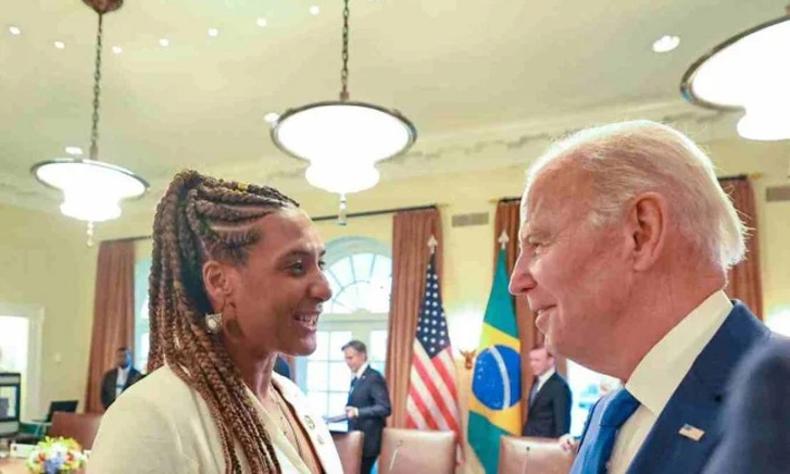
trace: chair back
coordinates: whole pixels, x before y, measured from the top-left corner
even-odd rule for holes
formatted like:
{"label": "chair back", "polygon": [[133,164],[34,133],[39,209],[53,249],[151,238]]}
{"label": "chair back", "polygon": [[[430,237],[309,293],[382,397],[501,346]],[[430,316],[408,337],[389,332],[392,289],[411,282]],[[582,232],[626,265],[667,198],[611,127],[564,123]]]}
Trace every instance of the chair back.
{"label": "chair back", "polygon": [[53,414],[56,412],[68,412],[72,413],[76,412],[78,404],[78,400],[57,400],[51,402],[50,405],[45,422],[52,422]]}
{"label": "chair back", "polygon": [[575,454],[562,449],[557,439],[549,438],[503,436],[500,441],[499,460],[499,472],[514,474],[567,474],[572,466]]}
{"label": "chair back", "polygon": [[344,474],[359,474],[361,469],[361,462],[363,450],[364,438],[364,433],[360,431],[341,432],[333,431],[331,434],[336,448],[339,455]]}
{"label": "chair back", "polygon": [[456,434],[451,431],[429,431],[406,429],[384,428],[382,438],[382,448],[378,463],[378,474],[415,474],[420,473],[443,474],[451,474],[455,471],[456,449]]}
{"label": "chair back", "polygon": [[80,414],[64,412],[55,412],[53,415],[52,425],[49,430],[49,436],[55,437],[60,436],[73,438],[85,449],[91,449],[101,421],[101,415],[92,413]]}

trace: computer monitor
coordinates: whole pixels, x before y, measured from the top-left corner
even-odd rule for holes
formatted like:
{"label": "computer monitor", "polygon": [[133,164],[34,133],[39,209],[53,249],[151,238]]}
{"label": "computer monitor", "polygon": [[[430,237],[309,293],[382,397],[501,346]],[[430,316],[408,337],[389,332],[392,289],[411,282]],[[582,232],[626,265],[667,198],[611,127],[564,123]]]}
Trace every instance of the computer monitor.
{"label": "computer monitor", "polygon": [[78,404],[78,400],[62,400],[58,401],[52,401],[50,405],[48,413],[45,422],[51,422],[54,412],[68,412],[72,413],[76,412]]}

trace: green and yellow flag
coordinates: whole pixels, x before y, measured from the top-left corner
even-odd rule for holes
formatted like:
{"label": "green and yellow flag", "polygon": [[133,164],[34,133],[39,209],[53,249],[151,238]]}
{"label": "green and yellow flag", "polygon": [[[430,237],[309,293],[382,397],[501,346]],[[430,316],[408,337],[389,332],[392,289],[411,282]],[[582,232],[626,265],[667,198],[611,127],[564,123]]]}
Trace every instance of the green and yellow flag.
{"label": "green and yellow flag", "polygon": [[492,288],[485,313],[482,332],[473,374],[468,427],[468,441],[477,455],[487,474],[497,474],[500,436],[505,435],[520,435],[522,430],[521,399],[521,379],[520,346],[515,313],[511,296],[508,291],[508,279],[505,260],[505,249],[499,251]]}

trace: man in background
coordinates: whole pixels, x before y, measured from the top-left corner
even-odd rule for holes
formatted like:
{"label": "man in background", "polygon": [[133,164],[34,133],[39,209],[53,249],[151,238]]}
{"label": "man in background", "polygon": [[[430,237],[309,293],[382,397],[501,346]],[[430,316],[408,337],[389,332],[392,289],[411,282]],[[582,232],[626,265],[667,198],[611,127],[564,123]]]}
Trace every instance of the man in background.
{"label": "man in background", "polygon": [[531,350],[529,354],[529,363],[535,377],[530,391],[528,403],[528,417],[523,429],[523,436],[558,438],[570,431],[571,391],[566,381],[556,372],[554,356],[544,347],[538,347]]}
{"label": "man in background", "polygon": [[722,446],[723,401],[735,366],[752,349],[768,341],[770,332],[741,302],[730,301],[724,292],[728,269],[745,257],[744,227],[732,203],[718,183],[711,160],[688,137],[670,127],[650,121],[634,121],[583,130],[555,145],[530,167],[521,206],[520,253],[511,277],[510,292],[525,298],[536,317],[535,324],[545,335],[546,347],[593,370],[624,380],[624,386],[601,398],[592,409],[571,472],[575,474],[602,473],[699,473]]}
{"label": "man in background", "polygon": [[132,366],[132,355],[130,350],[125,347],[120,347],[116,353],[116,368],[112,369],[105,373],[102,381],[101,390],[101,402],[106,410],[124,390],[142,378],[142,374]]}
{"label": "man in background", "polygon": [[368,474],[375,462],[381,450],[381,438],[386,419],[391,414],[391,405],[386,382],[381,373],[371,368],[367,361],[367,353],[365,343],[354,339],[342,347],[346,363],[353,374],[346,409],[349,431],[358,430],[364,432],[364,442],[361,467],[361,474]]}
{"label": "man in background", "polygon": [[290,367],[286,359],[281,354],[277,354],[275,362],[274,369],[273,367],[274,372],[282,376],[291,379],[291,372]]}

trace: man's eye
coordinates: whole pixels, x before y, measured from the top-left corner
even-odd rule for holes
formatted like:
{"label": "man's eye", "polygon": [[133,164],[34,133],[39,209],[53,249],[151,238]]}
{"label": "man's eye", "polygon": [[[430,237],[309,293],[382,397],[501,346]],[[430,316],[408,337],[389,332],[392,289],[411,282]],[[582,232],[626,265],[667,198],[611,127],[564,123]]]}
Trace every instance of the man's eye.
{"label": "man's eye", "polygon": [[289,267],[289,269],[292,273],[297,274],[301,274],[305,272],[304,263],[301,261],[300,261],[292,263]]}
{"label": "man's eye", "polygon": [[320,269],[323,270],[324,270],[326,265],[324,260],[322,258],[318,263]]}

